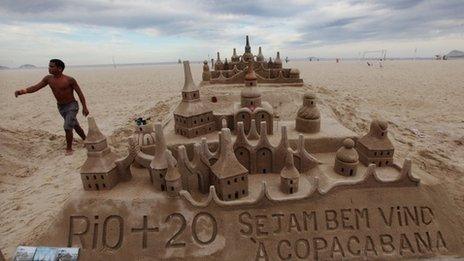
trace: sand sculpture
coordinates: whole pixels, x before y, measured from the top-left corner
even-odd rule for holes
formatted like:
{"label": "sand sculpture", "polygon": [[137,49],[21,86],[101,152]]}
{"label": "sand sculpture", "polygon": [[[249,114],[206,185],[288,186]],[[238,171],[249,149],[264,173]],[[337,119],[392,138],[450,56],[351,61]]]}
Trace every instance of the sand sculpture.
{"label": "sand sculpture", "polygon": [[[232,88],[203,85],[199,88],[193,82],[188,61],[183,63],[185,79],[182,97],[171,118],[163,122],[137,121],[133,135],[128,138],[128,152],[122,158],[112,152],[93,118],[89,116],[89,135],[86,141],[87,157],[80,171],[84,190],[78,190],[63,210],[63,215],[39,242],[80,247],[83,260],[113,259],[118,260],[185,259],[192,260],[326,260],[357,259],[376,260],[423,257],[462,252],[461,237],[452,232],[459,228],[455,215],[443,208],[443,202],[450,202],[439,189],[431,188],[414,174],[411,159],[393,160],[394,147],[388,136],[388,122],[374,119],[367,134],[360,137],[342,126],[331,115],[324,104],[319,103],[312,88],[278,88],[260,83],[260,71],[254,69],[265,61],[261,51],[255,58],[248,43],[244,55],[238,56],[235,51],[230,60],[216,61],[218,70],[242,70],[243,80]],[[272,61],[273,66],[280,66],[281,62],[279,56]],[[209,71],[205,62],[203,76]],[[291,110],[284,111],[291,101]]]}
{"label": "sand sculpture", "polygon": [[303,81],[300,77],[300,73],[298,69],[294,68],[283,68],[280,53],[278,51],[273,62],[271,57],[269,57],[269,62],[266,61],[262,53],[261,47],[260,46],[258,55],[254,55],[251,51],[251,48],[248,35],[246,38],[246,43],[244,52],[242,55],[238,56],[234,47],[233,54],[229,62],[227,58],[222,62],[219,51],[217,54],[217,58],[215,62],[213,60],[213,71],[210,71],[207,60],[204,62],[202,78],[203,80],[202,84],[241,84],[245,82],[245,78],[249,64],[252,64],[258,83],[277,84],[283,84],[302,85]]}
{"label": "sand sculpture", "polygon": [[[174,132],[189,139],[219,130],[216,151],[211,151],[206,137],[193,145],[193,160],[190,160],[185,144],[178,144],[176,148],[168,148],[162,123],[156,123],[154,133],[152,124],[137,124],[134,135],[129,139],[130,149],[127,157],[119,160],[108,146],[105,137],[99,130],[93,118],[89,116],[89,138],[85,141],[89,156],[81,169],[81,174],[84,188],[90,190],[111,189],[121,180],[129,180],[131,176],[129,165],[133,163],[148,169],[149,179],[156,191],[164,192],[171,197],[178,197],[181,190],[194,194],[208,194],[212,186],[218,199],[225,202],[239,200],[248,196],[251,189],[256,189],[256,185],[249,182],[249,175],[280,175],[279,190],[284,194],[293,194],[299,190],[299,181],[302,173],[309,173],[323,163],[308,151],[304,135],[317,135],[321,128],[321,115],[316,103],[315,93],[304,93],[303,98],[303,105],[298,109],[294,125],[299,138],[292,140],[296,146],[292,150],[287,134],[287,125],[281,126],[280,139],[276,147],[270,143],[269,136],[274,134],[273,107],[262,99],[253,62],[248,64],[239,103],[235,103],[232,116],[216,115],[200,97],[200,89],[193,83],[189,62],[183,62],[185,80],[182,92],[182,100],[174,111]],[[372,164],[379,168],[392,166],[394,149],[388,137],[386,121],[373,120],[369,132],[356,142],[350,138],[342,139],[335,153],[332,168],[333,173],[342,177],[354,177],[358,175],[358,166],[360,162],[370,169]],[[253,59],[247,39],[246,51],[241,60],[249,62]],[[410,171],[397,166],[396,171],[410,175]],[[318,187],[317,178],[308,187]],[[238,60],[235,53],[230,61]],[[416,184],[418,180],[412,179],[410,184]],[[224,64],[216,63],[216,66],[224,66]],[[228,122],[227,119],[233,118],[233,122]],[[232,140],[232,131],[236,132]],[[398,180],[410,177],[400,177]],[[277,58],[274,63],[279,62]]]}

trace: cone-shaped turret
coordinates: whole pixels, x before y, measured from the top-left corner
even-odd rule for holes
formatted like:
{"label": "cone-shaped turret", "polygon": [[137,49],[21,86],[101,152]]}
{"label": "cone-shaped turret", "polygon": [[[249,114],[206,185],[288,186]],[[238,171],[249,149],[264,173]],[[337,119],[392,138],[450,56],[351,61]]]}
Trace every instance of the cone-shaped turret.
{"label": "cone-shaped turret", "polygon": [[229,70],[229,64],[227,58],[225,58],[225,61],[223,66],[223,70]]}
{"label": "cone-shaped turret", "polygon": [[283,168],[280,173],[281,181],[281,188],[282,192],[289,194],[293,194],[293,193],[297,192],[298,188],[299,179],[300,175],[298,171],[294,165],[293,154],[292,150],[288,147],[285,159],[285,164]]}
{"label": "cone-shaped turret", "polygon": [[[245,84],[248,81],[256,81],[257,79],[257,77],[254,71],[253,64],[254,63],[250,63],[248,66],[246,75],[245,76]],[[256,84],[252,85],[255,86],[256,86]]]}
{"label": "cone-shaped turret", "polygon": [[184,75],[184,81],[183,92],[187,92],[198,91],[198,88],[194,83],[191,72],[189,61],[183,61]]}
{"label": "cone-shaped turret", "polygon": [[231,62],[239,62],[239,57],[236,52],[236,48],[233,48],[233,54],[231,58]]}
{"label": "cone-shaped turret", "polygon": [[168,155],[167,166],[167,170],[165,178],[166,184],[166,190],[169,197],[177,197],[179,192],[182,188],[182,183],[181,176],[176,166],[177,163],[169,150],[167,154]]}
{"label": "cone-shaped turret", "polygon": [[203,62],[203,66],[202,79],[204,81],[209,81],[211,78],[211,73],[209,69],[208,62],[206,60]]}
{"label": "cone-shaped turret", "polygon": [[249,41],[249,37],[247,34],[246,39],[245,52],[247,53],[251,53],[251,47]]}
{"label": "cone-shaped turret", "polygon": [[283,168],[280,173],[281,177],[291,179],[295,178],[299,178],[300,175],[298,171],[294,165],[293,153],[291,149],[289,148],[288,147],[287,152],[285,158],[285,163]]}
{"label": "cone-shaped turret", "polygon": [[260,136],[257,130],[255,119],[252,119],[251,121],[250,130],[247,137],[248,140],[258,140]]}
{"label": "cone-shaped turret", "polygon": [[274,68],[279,69],[283,68],[282,67],[282,61],[280,57],[280,52],[277,52],[277,55],[275,60],[274,61]]}
{"label": "cone-shaped turret", "polygon": [[246,36],[246,40],[245,51],[243,55],[242,56],[242,60],[247,63],[252,62],[253,62],[254,58],[252,53],[251,52],[251,48],[249,42],[249,38],[250,37]]}
{"label": "cone-shaped turret", "polygon": [[257,61],[260,62],[264,62],[265,59],[262,53],[262,49],[260,45],[259,50],[259,52],[257,56]]}
{"label": "cone-shaped turret", "polygon": [[167,169],[168,160],[167,149],[166,141],[164,135],[163,128],[162,124],[158,122],[158,123],[155,124],[155,132],[156,136],[157,144],[155,148],[155,152],[154,157],[150,165],[151,168],[159,170]]}
{"label": "cone-shaped turret", "polygon": [[87,117],[88,121],[88,133],[84,143],[88,144],[89,143],[98,143],[104,140],[106,140],[106,137],[102,134],[97,125],[94,118],[91,116],[89,116]]}
{"label": "cone-shaped turret", "polygon": [[236,157],[233,149],[233,145],[231,139],[231,131],[227,128],[222,128],[220,135],[220,145],[219,143],[220,149],[219,156],[217,161],[211,168],[214,175],[219,178],[224,178],[233,177],[238,175],[242,175],[248,173],[248,170],[244,166],[240,164]]}
{"label": "cone-shaped turret", "polygon": [[220,58],[220,54],[221,53],[217,52],[217,58],[216,62],[214,66],[214,68],[216,71],[224,69],[223,68],[223,64]]}

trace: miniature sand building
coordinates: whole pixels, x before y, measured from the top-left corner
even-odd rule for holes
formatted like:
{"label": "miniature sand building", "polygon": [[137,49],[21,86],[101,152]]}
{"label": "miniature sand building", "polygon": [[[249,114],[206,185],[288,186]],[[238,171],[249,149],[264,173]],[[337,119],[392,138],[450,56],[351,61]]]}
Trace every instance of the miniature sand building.
{"label": "miniature sand building", "polygon": [[254,126],[258,131],[261,122],[266,122],[267,126],[267,134],[273,134],[273,109],[271,105],[267,102],[262,102],[261,94],[257,88],[257,78],[255,73],[253,69],[253,65],[251,62],[248,67],[246,76],[245,77],[245,88],[241,92],[241,102],[236,104],[234,108],[234,127],[236,130],[238,122],[244,122],[244,129],[245,133],[249,133],[251,126],[252,121],[254,118],[256,126]]}
{"label": "miniature sand building", "polygon": [[338,150],[336,154],[334,168],[335,172],[341,175],[346,176],[352,176],[356,175],[357,167],[359,163],[359,159],[358,152],[354,148],[354,141],[348,138],[343,141],[342,147]]}
{"label": "miniature sand building", "polygon": [[215,164],[211,166],[212,177],[211,175],[212,182],[218,194],[218,197],[225,201],[237,199],[244,197],[248,195],[248,171],[237,159],[234,153],[230,130],[226,128],[222,128],[220,135],[220,150],[218,159]]}
{"label": "miniature sand building", "polygon": [[174,112],[175,128],[175,133],[190,138],[209,133],[215,130],[215,123],[212,110],[207,108],[200,98],[199,88],[194,84],[188,60],[183,62],[185,80],[182,92],[182,101],[177,107]]}
{"label": "miniature sand building", "polygon": [[372,163],[377,165],[379,167],[391,165],[393,162],[394,147],[388,137],[388,130],[387,132],[388,125],[387,121],[373,120],[370,126],[370,129],[368,133],[357,141],[356,148],[359,154],[360,161],[364,164],[368,165]]}
{"label": "miniature sand building", "polygon": [[87,136],[84,142],[87,150],[87,158],[80,170],[82,182],[85,190],[95,190],[110,189],[116,185],[119,182],[117,166],[115,162],[118,158],[118,156],[112,152],[108,146],[106,137],[100,131],[93,117],[89,116],[88,121],[89,128]]}
{"label": "miniature sand building", "polygon": [[297,131],[305,133],[316,133],[320,131],[320,123],[321,125],[320,117],[320,113],[316,105],[316,96],[312,93],[306,93],[303,98],[303,105],[299,109],[297,113],[296,121],[295,126]]}

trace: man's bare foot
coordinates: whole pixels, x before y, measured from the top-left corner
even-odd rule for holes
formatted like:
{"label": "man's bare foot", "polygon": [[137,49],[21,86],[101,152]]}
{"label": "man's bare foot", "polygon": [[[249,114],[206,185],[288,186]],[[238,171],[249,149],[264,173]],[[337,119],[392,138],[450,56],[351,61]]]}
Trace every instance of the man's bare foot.
{"label": "man's bare foot", "polygon": [[66,149],[65,154],[65,156],[69,156],[73,154],[73,150],[71,148],[70,150]]}

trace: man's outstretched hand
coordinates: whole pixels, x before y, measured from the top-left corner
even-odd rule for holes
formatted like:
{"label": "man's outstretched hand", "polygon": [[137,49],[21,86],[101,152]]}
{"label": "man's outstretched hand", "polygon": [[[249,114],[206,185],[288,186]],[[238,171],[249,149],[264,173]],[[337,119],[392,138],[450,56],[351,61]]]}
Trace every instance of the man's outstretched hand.
{"label": "man's outstretched hand", "polygon": [[88,116],[89,112],[87,108],[88,107],[84,107],[82,111],[82,112],[84,116]]}
{"label": "man's outstretched hand", "polygon": [[28,92],[24,89],[20,89],[22,90],[16,90],[15,93],[15,97],[19,97],[17,96],[25,94]]}

